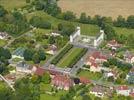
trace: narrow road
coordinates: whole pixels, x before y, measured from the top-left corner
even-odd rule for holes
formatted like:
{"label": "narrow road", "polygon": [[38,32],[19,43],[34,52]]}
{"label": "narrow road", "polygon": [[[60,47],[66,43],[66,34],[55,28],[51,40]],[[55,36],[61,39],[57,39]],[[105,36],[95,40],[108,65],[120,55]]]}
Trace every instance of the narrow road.
{"label": "narrow road", "polygon": [[14,92],[15,90],[11,84],[0,74],[0,76],[7,84]]}

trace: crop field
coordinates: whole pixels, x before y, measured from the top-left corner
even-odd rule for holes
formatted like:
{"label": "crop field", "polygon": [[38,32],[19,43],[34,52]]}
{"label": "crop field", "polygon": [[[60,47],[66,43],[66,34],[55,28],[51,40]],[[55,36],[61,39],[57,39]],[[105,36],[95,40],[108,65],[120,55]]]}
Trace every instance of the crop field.
{"label": "crop field", "polygon": [[98,15],[96,14],[100,15],[105,16],[110,16],[114,18],[115,18],[119,15],[124,15],[122,16],[126,17],[130,15],[134,14],[134,0],[60,0],[58,3],[60,7],[61,7],[63,11],[67,11],[67,10],[75,12],[78,15],[80,15],[81,12],[84,12],[91,16]]}
{"label": "crop field", "polygon": [[0,5],[4,6],[7,10],[13,10],[11,9],[22,7],[26,5],[26,0],[0,0]]}

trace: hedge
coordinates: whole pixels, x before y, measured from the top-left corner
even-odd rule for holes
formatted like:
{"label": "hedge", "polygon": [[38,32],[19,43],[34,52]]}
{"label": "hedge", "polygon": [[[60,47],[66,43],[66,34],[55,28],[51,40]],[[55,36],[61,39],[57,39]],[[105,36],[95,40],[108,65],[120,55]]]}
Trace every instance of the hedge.
{"label": "hedge", "polygon": [[85,48],[85,49],[82,50],[70,63],[71,64],[68,64],[67,68],[68,67],[72,68],[81,58],[81,57],[85,55],[85,53],[89,50]]}
{"label": "hedge", "polygon": [[63,49],[51,62],[51,64],[52,64],[56,65],[63,57],[72,47],[73,49],[73,45],[69,44],[64,48]]}

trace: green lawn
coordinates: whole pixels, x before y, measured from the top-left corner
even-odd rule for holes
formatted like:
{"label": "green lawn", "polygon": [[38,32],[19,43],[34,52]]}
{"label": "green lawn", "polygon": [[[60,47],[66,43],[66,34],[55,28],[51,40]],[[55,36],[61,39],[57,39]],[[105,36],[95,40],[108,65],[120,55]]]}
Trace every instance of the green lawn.
{"label": "green lawn", "polygon": [[80,26],[81,28],[81,32],[82,34],[91,35],[97,35],[95,34],[99,32],[99,27],[95,25],[85,24],[83,24],[75,22],[69,22],[55,18],[49,15],[42,11],[36,11],[28,14],[27,13],[27,17],[28,21],[32,16],[39,16],[47,20],[52,23],[52,26],[56,28],[58,27],[56,26],[60,23],[71,23],[75,25],[76,26]]}
{"label": "green lawn", "polygon": [[40,96],[40,100],[60,100],[60,98],[61,96],[66,94],[67,92],[63,90],[58,90],[58,92],[57,93],[53,95],[45,94],[41,94]]}
{"label": "green lawn", "polygon": [[26,0],[0,0],[0,5],[4,6],[7,10],[11,10],[15,8],[19,8],[24,6],[27,5],[26,2]]}
{"label": "green lawn", "polygon": [[115,29],[116,33],[121,34],[129,35],[130,34],[134,34],[134,29],[122,28],[118,28],[116,27]]}
{"label": "green lawn", "polygon": [[51,84],[48,84],[40,83],[40,90],[43,91],[51,91],[52,87]]}
{"label": "green lawn", "polygon": [[100,73],[94,73],[86,70],[82,70],[77,74],[79,77],[83,77],[93,80],[97,80],[101,78],[102,76],[102,74]]}
{"label": "green lawn", "polygon": [[68,66],[73,59],[77,57],[76,56],[84,49],[80,48],[73,48],[64,56],[63,60],[62,58],[61,61],[60,60],[58,64],[56,65],[60,67],[64,67]]}
{"label": "green lawn", "polygon": [[1,40],[0,38],[0,47],[4,46],[4,44],[5,46],[7,42],[5,40]]}

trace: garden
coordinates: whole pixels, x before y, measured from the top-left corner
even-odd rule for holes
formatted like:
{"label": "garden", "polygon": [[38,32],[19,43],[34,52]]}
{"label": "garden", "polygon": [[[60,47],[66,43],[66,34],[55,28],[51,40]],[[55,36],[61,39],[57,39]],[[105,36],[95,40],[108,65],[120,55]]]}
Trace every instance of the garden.
{"label": "garden", "polygon": [[65,55],[63,59],[61,59],[57,65],[57,66],[62,67],[73,67],[73,64],[74,66],[77,62],[78,61],[79,61],[82,56],[87,52],[87,49],[79,48],[73,47],[75,48],[73,48]]}

